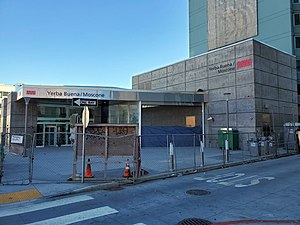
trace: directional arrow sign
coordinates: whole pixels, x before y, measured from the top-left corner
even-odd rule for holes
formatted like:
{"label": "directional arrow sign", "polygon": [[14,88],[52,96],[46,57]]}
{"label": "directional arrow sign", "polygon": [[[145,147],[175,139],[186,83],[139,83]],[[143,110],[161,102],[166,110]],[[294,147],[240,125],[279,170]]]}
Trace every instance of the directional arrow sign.
{"label": "directional arrow sign", "polygon": [[85,99],[77,98],[73,98],[72,101],[73,106],[97,106],[98,104],[98,103],[97,99]]}

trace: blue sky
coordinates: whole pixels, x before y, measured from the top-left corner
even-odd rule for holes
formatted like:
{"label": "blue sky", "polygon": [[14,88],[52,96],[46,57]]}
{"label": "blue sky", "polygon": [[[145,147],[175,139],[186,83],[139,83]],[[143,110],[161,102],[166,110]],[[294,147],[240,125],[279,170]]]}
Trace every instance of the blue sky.
{"label": "blue sky", "polygon": [[188,57],[188,5],[187,0],[0,0],[0,83],[11,85],[18,83],[35,84],[112,86],[127,88],[131,88],[131,77],[138,74],[180,61]]}

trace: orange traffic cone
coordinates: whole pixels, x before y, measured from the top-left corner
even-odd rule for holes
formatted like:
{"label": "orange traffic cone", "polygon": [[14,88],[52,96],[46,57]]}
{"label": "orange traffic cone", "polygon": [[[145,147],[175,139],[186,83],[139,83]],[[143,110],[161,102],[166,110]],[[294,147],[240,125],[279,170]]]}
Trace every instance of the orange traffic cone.
{"label": "orange traffic cone", "polygon": [[150,174],[149,173],[147,170],[141,169],[141,176],[146,175]]}
{"label": "orange traffic cone", "polygon": [[127,178],[131,177],[130,169],[129,160],[127,160],[124,173],[123,177]]}
{"label": "orange traffic cone", "polygon": [[88,160],[85,174],[86,179],[87,178],[93,178],[91,167],[91,163],[89,158]]}

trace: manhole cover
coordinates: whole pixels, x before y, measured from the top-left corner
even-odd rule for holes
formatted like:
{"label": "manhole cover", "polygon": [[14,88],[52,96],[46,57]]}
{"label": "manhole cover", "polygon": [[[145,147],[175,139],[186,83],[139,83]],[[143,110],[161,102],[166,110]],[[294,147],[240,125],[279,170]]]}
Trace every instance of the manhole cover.
{"label": "manhole cover", "polygon": [[189,219],[185,219],[179,222],[177,225],[210,225],[213,223],[211,222],[203,219],[195,218],[187,218]]}
{"label": "manhole cover", "polygon": [[198,195],[198,196],[210,194],[210,192],[205,190],[195,189],[191,189],[193,190],[189,190],[185,193],[192,195]]}

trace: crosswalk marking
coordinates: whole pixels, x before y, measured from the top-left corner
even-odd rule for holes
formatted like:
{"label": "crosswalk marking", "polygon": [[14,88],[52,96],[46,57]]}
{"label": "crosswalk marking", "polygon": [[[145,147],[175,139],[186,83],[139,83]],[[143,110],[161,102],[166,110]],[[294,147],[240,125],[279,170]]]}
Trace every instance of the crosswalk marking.
{"label": "crosswalk marking", "polygon": [[74,223],[79,222],[86,220],[111,214],[118,213],[118,211],[114,209],[107,206],[103,207],[102,207],[90,210],[83,211],[76,213],[66,215],[58,217],[32,223],[26,225],[54,225],[52,224],[58,225],[62,225]]}
{"label": "crosswalk marking", "polygon": [[39,203],[41,204],[30,205],[23,207],[18,208],[18,207],[13,208],[5,210],[1,210],[0,213],[0,218],[2,217],[15,215],[18,214],[26,213],[35,211],[40,210],[66,205],[79,202],[90,200],[91,200],[94,198],[87,195],[80,195],[82,196],[78,196],[67,198],[62,199],[49,202]]}

